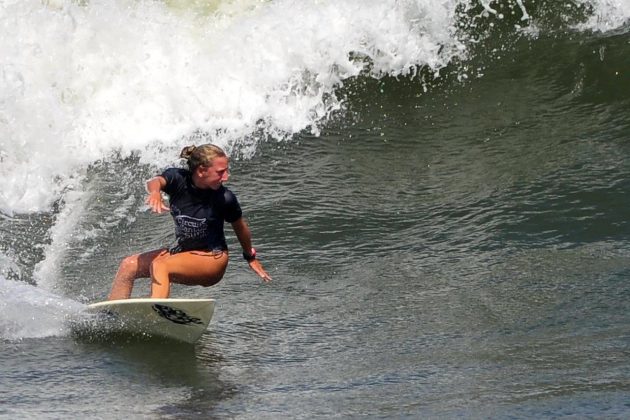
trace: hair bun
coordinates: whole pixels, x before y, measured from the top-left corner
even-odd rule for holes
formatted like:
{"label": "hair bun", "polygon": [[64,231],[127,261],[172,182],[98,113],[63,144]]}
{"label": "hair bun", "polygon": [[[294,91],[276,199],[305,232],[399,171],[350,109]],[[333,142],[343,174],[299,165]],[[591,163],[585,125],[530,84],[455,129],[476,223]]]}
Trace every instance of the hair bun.
{"label": "hair bun", "polygon": [[180,154],[180,158],[187,159],[189,159],[193,153],[196,149],[196,146],[192,145],[191,146],[187,146],[183,148]]}
{"label": "hair bun", "polygon": [[193,172],[200,166],[207,166],[209,167],[213,165],[213,160],[218,157],[227,157],[226,153],[218,146],[211,144],[204,144],[197,147],[195,145],[184,147],[180,154],[181,159],[186,159],[189,171]]}

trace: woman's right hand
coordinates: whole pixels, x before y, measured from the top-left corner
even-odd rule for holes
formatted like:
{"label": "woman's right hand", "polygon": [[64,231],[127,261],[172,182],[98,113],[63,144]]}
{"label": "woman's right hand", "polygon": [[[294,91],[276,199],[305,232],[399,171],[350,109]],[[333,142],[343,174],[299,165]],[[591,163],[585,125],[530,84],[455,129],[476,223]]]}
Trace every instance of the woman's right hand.
{"label": "woman's right hand", "polygon": [[161,192],[162,191],[159,190],[150,192],[146,200],[147,205],[150,207],[153,212],[160,213],[164,211],[170,211],[169,207],[165,205],[164,201],[163,201]]}
{"label": "woman's right hand", "polygon": [[164,203],[161,192],[166,185],[166,180],[161,176],[157,176],[147,181],[146,187],[149,194],[146,200],[146,204],[150,207],[153,212],[160,213],[164,211],[170,211],[169,207],[167,207]]}

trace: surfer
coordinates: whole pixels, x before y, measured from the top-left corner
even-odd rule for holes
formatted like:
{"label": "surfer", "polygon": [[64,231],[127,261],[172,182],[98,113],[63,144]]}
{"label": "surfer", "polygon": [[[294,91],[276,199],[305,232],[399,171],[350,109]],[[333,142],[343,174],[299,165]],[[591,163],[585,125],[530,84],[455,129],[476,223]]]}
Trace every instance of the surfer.
{"label": "surfer", "polygon": [[[188,285],[212,286],[222,279],[228,264],[228,249],[224,233],[224,221],[230,223],[243,250],[243,256],[250,266],[266,283],[272,279],[262,266],[251,243],[251,232],[244,218],[238,201],[233,192],[222,185],[229,178],[229,160],[223,149],[211,144],[199,146],[188,146],[183,149],[179,156],[187,160],[188,169],[170,168],[147,182],[148,197],[146,201],[152,211],[159,213],[170,211],[175,223],[176,244],[172,247],[154,250],[129,256],[123,259],[113,282],[109,300],[130,298],[136,278],[151,278],[151,298],[169,298],[171,282]],[[162,191],[169,196],[169,207],[163,202]]]}

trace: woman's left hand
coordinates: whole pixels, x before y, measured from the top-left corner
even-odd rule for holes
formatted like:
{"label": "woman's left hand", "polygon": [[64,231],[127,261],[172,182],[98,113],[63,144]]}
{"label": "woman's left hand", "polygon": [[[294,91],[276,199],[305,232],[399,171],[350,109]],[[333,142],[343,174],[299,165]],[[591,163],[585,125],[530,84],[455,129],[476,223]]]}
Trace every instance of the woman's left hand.
{"label": "woman's left hand", "polygon": [[264,282],[270,282],[272,279],[268,273],[263,269],[262,265],[258,259],[255,259],[249,262],[249,264],[250,268],[254,271],[262,278]]}

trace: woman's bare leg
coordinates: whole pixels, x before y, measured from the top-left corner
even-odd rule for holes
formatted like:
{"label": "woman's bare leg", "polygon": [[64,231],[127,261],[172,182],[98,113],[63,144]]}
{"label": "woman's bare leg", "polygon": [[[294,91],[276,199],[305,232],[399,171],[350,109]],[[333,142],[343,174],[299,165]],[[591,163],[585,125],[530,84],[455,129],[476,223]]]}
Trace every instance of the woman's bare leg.
{"label": "woman's bare leg", "polygon": [[167,298],[170,294],[170,283],[172,282],[189,285],[212,286],[221,280],[226,270],[228,262],[228,252],[185,251],[180,253],[172,254],[167,253],[161,254],[154,258],[151,264],[150,269],[152,281],[151,294],[151,298]]}
{"label": "woman's bare leg", "polygon": [[131,295],[134,283],[137,278],[145,278],[150,277],[150,270],[151,264],[155,258],[164,253],[168,254],[166,250],[160,249],[129,256],[123,259],[113,282],[111,291],[108,300],[124,299],[128,299]]}

